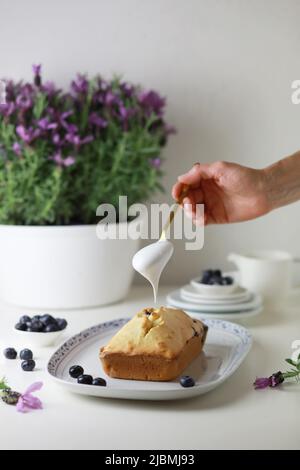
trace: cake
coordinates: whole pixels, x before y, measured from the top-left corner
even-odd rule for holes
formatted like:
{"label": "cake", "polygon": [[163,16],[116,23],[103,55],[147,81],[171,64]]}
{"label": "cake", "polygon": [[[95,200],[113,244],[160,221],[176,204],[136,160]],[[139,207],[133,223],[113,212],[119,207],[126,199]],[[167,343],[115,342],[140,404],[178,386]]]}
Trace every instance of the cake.
{"label": "cake", "polygon": [[143,310],[134,316],[110,341],[105,347],[101,348],[100,357],[105,373],[109,376],[114,378],[155,381],[170,381],[181,375],[184,370],[202,351],[206,337],[208,328],[201,321],[193,319],[183,311],[170,308],[162,307],[158,309],[151,308]]}

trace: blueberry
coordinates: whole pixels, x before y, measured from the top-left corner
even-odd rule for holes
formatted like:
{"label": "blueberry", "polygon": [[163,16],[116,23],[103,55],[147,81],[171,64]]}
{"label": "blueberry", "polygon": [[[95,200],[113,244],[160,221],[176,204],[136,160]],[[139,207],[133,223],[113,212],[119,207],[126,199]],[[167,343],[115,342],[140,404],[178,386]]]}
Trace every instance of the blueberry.
{"label": "blueberry", "polygon": [[78,385],[79,384],[92,385],[93,383],[93,377],[89,375],[82,375],[77,378]]}
{"label": "blueberry", "polygon": [[32,360],[33,359],[33,355],[32,351],[28,349],[25,349],[20,352],[20,359],[24,361]]}
{"label": "blueberry", "polygon": [[209,285],[222,285],[222,277],[220,277],[214,274],[210,279],[209,283],[211,284]]}
{"label": "blueberry", "polygon": [[215,278],[220,278],[222,277],[222,273],[221,270],[218,269],[213,271],[213,276],[217,277]]}
{"label": "blueberry", "polygon": [[36,364],[34,360],[26,360],[22,362],[21,366],[23,370],[23,371],[28,372],[32,372],[35,368]]}
{"label": "blueberry", "polygon": [[19,323],[24,324],[28,323],[26,322],[31,322],[31,318],[30,317],[25,315],[26,316],[22,316],[19,321]]}
{"label": "blueberry", "polygon": [[67,322],[65,319],[62,319],[58,318],[57,320],[56,318],[56,323],[58,326],[60,331],[61,331],[67,328],[68,323]]}
{"label": "blueberry", "polygon": [[209,281],[213,273],[213,271],[211,270],[205,270],[204,272],[203,270],[202,280],[201,278],[201,283],[208,284]]}
{"label": "blueberry", "polygon": [[228,276],[224,277],[222,280],[222,284],[225,285],[232,285],[233,283],[234,282],[232,277]]}
{"label": "blueberry", "polygon": [[43,332],[44,328],[44,326],[42,322],[38,320],[33,320],[31,324],[30,328],[32,332]]}
{"label": "blueberry", "polygon": [[84,375],[84,369],[80,366],[72,366],[69,370],[69,374],[72,378],[76,379]]}
{"label": "blueberry", "polygon": [[46,333],[51,333],[60,331],[58,326],[55,322],[55,324],[51,324],[45,327],[43,331]]}
{"label": "blueberry", "polygon": [[103,386],[105,387],[107,385],[105,380],[102,378],[96,378],[94,379],[92,384],[95,386]]}
{"label": "blueberry", "polygon": [[32,319],[32,321],[40,321],[41,319],[41,315],[35,315]]}
{"label": "blueberry", "polygon": [[17,353],[15,349],[13,348],[8,348],[4,350],[4,354],[5,358],[11,360],[15,360],[17,357]]}
{"label": "blueberry", "polygon": [[15,329],[19,331],[26,331],[27,329],[27,325],[24,323],[18,323],[15,325]]}
{"label": "blueberry", "polygon": [[195,382],[193,378],[189,376],[182,376],[180,379],[180,383],[182,387],[186,388],[193,387],[195,384]]}
{"label": "blueberry", "polygon": [[46,326],[51,325],[49,324],[54,324],[56,321],[51,315],[47,314],[46,314],[42,316],[41,315],[40,321]]}

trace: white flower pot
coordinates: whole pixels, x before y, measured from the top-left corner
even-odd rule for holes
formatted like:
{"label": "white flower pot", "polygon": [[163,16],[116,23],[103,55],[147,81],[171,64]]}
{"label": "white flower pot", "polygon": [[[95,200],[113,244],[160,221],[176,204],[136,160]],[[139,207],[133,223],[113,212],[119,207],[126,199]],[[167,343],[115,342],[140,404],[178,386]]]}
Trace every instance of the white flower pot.
{"label": "white flower pot", "polygon": [[[42,309],[73,309],[103,305],[119,301],[127,296],[133,277],[132,258],[139,247],[139,240],[126,239],[122,240],[100,240],[96,234],[96,225],[76,226],[53,226],[49,227],[9,226],[0,225],[0,296],[5,302],[19,306]],[[130,224],[142,222],[137,219]]]}

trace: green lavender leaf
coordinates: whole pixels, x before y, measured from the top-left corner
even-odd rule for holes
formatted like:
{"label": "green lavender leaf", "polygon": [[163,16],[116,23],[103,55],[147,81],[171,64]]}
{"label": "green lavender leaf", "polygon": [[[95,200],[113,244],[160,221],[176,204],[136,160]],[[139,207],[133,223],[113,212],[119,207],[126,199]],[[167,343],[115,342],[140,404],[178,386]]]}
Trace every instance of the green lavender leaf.
{"label": "green lavender leaf", "polygon": [[285,359],[286,362],[291,365],[296,366],[297,366],[297,363],[290,358]]}
{"label": "green lavender leaf", "polygon": [[0,380],[0,390],[4,390],[9,389],[11,388],[7,385],[6,380],[7,379],[3,378],[1,379]]}
{"label": "green lavender leaf", "polygon": [[291,371],[283,373],[283,376],[285,379],[290,378],[297,377],[299,375],[298,371]]}

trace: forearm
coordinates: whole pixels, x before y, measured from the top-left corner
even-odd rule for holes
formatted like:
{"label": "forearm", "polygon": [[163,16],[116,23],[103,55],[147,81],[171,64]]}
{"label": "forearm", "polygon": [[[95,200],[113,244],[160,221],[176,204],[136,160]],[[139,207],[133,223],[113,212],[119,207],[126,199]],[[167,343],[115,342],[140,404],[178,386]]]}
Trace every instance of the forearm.
{"label": "forearm", "polygon": [[271,210],[287,205],[300,200],[300,151],[270,166],[263,170],[266,184],[266,195],[270,209]]}

